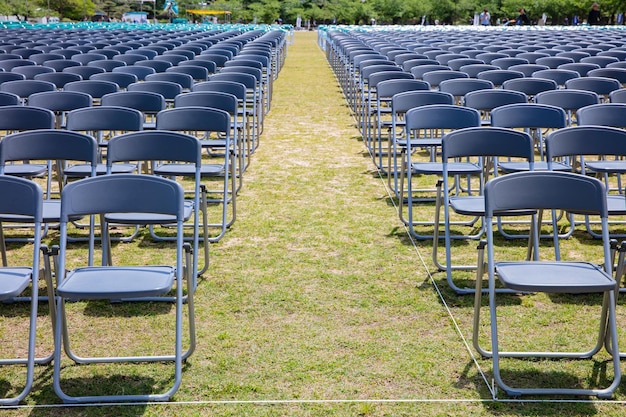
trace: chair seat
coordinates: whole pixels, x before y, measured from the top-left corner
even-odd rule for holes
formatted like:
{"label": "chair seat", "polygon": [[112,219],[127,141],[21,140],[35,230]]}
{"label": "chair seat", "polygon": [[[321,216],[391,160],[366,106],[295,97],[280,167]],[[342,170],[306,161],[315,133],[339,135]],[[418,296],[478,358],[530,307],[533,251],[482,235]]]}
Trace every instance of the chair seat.
{"label": "chair seat", "polygon": [[626,215],[626,196],[622,195],[610,194],[607,197],[607,204],[609,215]]}
{"label": "chair seat", "polygon": [[32,268],[26,267],[6,267],[4,268],[0,268],[0,300],[10,299],[19,295],[24,291],[31,281],[32,272]]}
{"label": "chair seat", "polygon": [[[91,165],[87,164],[78,164],[70,166],[64,169],[64,174],[68,177],[73,178],[77,178],[89,177],[91,174]],[[111,170],[112,174],[116,174],[125,173],[125,174],[132,173],[136,170],[136,164],[113,164]],[[98,164],[96,167],[96,175],[106,175],[106,164]]]}
{"label": "chair seat", "polygon": [[[443,164],[439,162],[421,162],[412,164],[412,171],[414,174],[439,175],[443,175]],[[457,163],[448,163],[448,173],[451,175],[478,174],[481,172],[481,168],[476,164],[465,162],[459,162]]]}
{"label": "chair seat", "polygon": [[504,262],[496,264],[496,271],[501,282],[507,287],[516,291],[529,292],[538,291],[552,293],[594,293],[608,291],[615,288],[616,283],[600,266],[585,262]]}
{"label": "chair seat", "polygon": [[[418,139],[411,139],[410,144],[411,148],[426,147],[441,147],[442,143],[442,138],[420,138]],[[402,148],[407,148],[407,140],[399,140],[395,143]]]}
{"label": "chair seat", "polygon": [[[456,213],[471,216],[484,216],[485,209],[484,204],[484,196],[464,196],[462,197],[450,197],[449,202],[450,206]],[[498,213],[498,215],[505,216],[525,216],[534,214],[537,210],[512,210],[505,213]]]}
{"label": "chair seat", "polygon": [[[176,221],[175,216],[171,215],[151,213],[111,213],[105,215],[105,220],[110,223],[116,224],[137,225],[154,225],[159,224],[163,225],[175,223]],[[193,212],[194,205],[192,201],[184,201],[184,217],[185,221],[189,220]]]}
{"label": "chair seat", "polygon": [[585,162],[586,167],[590,170],[595,172],[606,173],[626,173],[626,160],[600,160],[598,161],[591,161]]}
{"label": "chair seat", "polygon": [[[518,161],[520,162],[502,162],[498,163],[498,167],[504,172],[509,173],[527,171],[529,171],[529,162]],[[572,172],[572,167],[564,163],[558,162],[552,162],[552,170],[555,171]],[[548,166],[547,162],[543,161],[536,161],[534,164],[534,171],[548,171]]]}
{"label": "chair seat", "polygon": [[[154,172],[156,175],[169,176],[182,176],[191,177],[195,175],[195,166],[188,164],[163,164],[155,168]],[[216,176],[224,174],[224,166],[220,164],[201,164],[201,176]]]}
{"label": "chair seat", "polygon": [[113,266],[111,267],[91,267],[79,268],[69,272],[67,276],[57,287],[58,294],[67,299],[113,299],[157,296],[169,292],[172,288],[175,276],[175,268],[168,266]]}
{"label": "chair seat", "polygon": [[[52,223],[60,221],[60,200],[44,200],[43,202],[42,221],[45,223]],[[12,222],[29,223],[33,221],[32,217],[28,216],[20,215],[12,215],[4,214],[0,217],[0,221],[5,222]],[[80,220],[84,216],[73,216],[69,220],[74,221]]]}
{"label": "chair seat", "polygon": [[47,165],[43,164],[9,164],[5,166],[5,175],[11,175],[21,177],[27,177],[27,178],[40,176],[45,174],[47,171]]}

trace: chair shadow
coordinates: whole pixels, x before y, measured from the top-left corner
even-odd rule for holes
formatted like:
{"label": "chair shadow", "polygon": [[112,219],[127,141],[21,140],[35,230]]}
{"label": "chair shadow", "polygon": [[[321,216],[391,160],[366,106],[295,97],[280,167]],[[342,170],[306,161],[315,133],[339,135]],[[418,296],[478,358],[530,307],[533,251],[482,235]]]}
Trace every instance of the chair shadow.
{"label": "chair shadow", "polygon": [[128,318],[133,317],[137,317],[156,316],[168,314],[175,308],[174,303],[165,301],[161,302],[134,301],[132,302],[119,302],[104,300],[91,300],[86,303],[83,314],[90,317],[124,317]]}

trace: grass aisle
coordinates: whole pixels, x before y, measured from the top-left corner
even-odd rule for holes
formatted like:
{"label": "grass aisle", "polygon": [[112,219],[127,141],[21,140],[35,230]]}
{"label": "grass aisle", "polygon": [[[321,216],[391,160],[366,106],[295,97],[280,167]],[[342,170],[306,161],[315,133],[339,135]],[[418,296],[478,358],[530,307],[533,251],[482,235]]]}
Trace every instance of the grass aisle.
{"label": "grass aisle", "polygon": [[[316,33],[296,33],[295,44],[290,47],[286,64],[276,83],[271,111],[266,120],[260,146],[245,177],[245,184],[238,201],[239,219],[223,240],[213,248],[208,287],[201,285],[211,303],[202,320],[210,324],[200,333],[206,360],[195,357],[193,368],[204,368],[203,389],[193,392],[194,399],[233,399],[244,400],[271,399],[404,399],[479,398],[477,375],[411,246],[407,244],[393,208],[388,205],[384,187],[372,172],[373,166],[365,152],[352,118],[324,56],[316,44]],[[416,405],[330,405],[322,407],[329,415],[362,413],[366,415],[400,414],[415,415]],[[266,410],[270,415],[296,412],[273,408]],[[318,415],[310,406],[298,406],[304,414]],[[252,408],[249,415],[258,415],[264,411]]]}

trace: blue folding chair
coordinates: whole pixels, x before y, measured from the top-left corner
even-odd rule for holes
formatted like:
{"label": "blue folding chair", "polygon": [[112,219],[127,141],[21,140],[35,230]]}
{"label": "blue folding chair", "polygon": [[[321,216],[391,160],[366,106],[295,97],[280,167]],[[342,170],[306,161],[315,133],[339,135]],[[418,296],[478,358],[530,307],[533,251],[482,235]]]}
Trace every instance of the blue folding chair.
{"label": "blue folding chair", "polygon": [[[617,286],[612,276],[612,260],[610,256],[606,194],[603,184],[596,179],[572,173],[542,172],[527,172],[507,175],[493,179],[485,186],[485,222],[487,226],[489,308],[490,312],[491,352],[480,350],[481,355],[491,356],[495,382],[507,395],[517,397],[524,395],[571,395],[596,396],[600,398],[611,398],[621,379],[615,307],[616,299],[615,293]],[[578,352],[534,351],[527,352],[511,351],[501,351],[500,319],[497,314],[496,279],[507,289],[519,292],[542,292],[550,294],[581,294],[594,293],[603,295],[597,343],[589,350]],[[505,210],[565,210],[573,213],[600,215],[602,226],[602,248],[603,266],[583,261],[562,261],[558,249],[557,226],[555,221],[554,231],[555,261],[540,261],[537,254],[532,261],[502,260],[496,259],[494,234],[492,220]],[[555,388],[513,387],[511,383],[505,381],[501,365],[501,357],[587,359],[598,353],[604,344],[612,355],[613,379],[605,388],[581,388],[571,385]],[[539,247],[538,226],[534,226],[532,234],[536,255]],[[480,307],[480,295],[475,301]],[[477,287],[477,295],[483,294]],[[533,225],[537,218],[533,215]]]}
{"label": "blue folding chair", "polygon": [[[0,268],[0,301],[6,301],[22,295],[27,288],[31,288],[30,297],[30,308],[28,330],[28,340],[25,358],[1,359],[0,365],[11,365],[20,364],[25,365],[26,369],[25,381],[22,389],[13,396],[0,398],[0,405],[16,405],[28,395],[33,385],[34,377],[34,369],[36,362],[38,304],[39,296],[39,265],[41,241],[41,230],[43,211],[43,194],[41,189],[36,183],[26,179],[7,176],[0,176],[0,194],[12,197],[0,199],[0,216],[7,215],[29,217],[34,223],[34,233],[32,255],[29,266],[20,266],[4,267]],[[50,299],[53,300],[53,293],[49,292]],[[52,289],[50,281],[47,286]]]}
{"label": "blue folding chair", "polygon": [[[171,180],[148,175],[120,174],[83,179],[72,183],[64,188],[61,200],[60,249],[57,268],[58,272],[56,322],[61,325],[56,326],[54,339],[55,345],[53,384],[56,393],[64,403],[78,403],[167,401],[175,394],[182,382],[182,361],[193,352],[194,331],[192,280],[187,280],[187,296],[189,329],[192,344],[187,351],[183,352],[183,280],[186,269],[192,268],[189,253],[183,254],[184,189],[179,184]],[[72,349],[69,319],[64,307],[67,301],[88,300],[122,300],[167,295],[175,286],[174,352],[160,355],[80,357]],[[69,270],[68,227],[71,217],[86,215],[100,215],[127,212],[170,216],[176,224],[175,265],[143,265],[97,266],[89,264]],[[81,384],[81,388],[92,390],[88,395],[69,395],[63,387],[63,372],[68,366],[62,366],[62,356],[63,350],[71,360],[84,366],[91,363],[138,362],[174,362],[173,384],[163,392],[132,393],[137,389],[130,387],[123,389],[124,394],[97,395],[93,390],[102,392],[103,384]],[[108,233],[106,222],[102,225],[104,236]],[[91,233],[89,246],[93,248],[93,238]],[[119,385],[114,392],[121,392]],[[97,334],[89,337],[97,338]]]}

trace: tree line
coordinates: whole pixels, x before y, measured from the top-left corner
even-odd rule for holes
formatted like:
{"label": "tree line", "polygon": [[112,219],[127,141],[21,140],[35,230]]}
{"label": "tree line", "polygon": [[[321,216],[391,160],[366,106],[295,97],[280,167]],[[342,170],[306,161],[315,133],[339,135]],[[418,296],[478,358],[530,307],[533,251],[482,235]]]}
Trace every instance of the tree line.
{"label": "tree line", "polygon": [[[545,13],[547,25],[571,24],[576,16],[580,24],[585,21],[593,0],[280,0],[177,0],[180,17],[188,17],[185,10],[203,8],[231,11],[231,22],[252,23],[273,23],[281,19],[283,23],[295,25],[298,17],[313,24],[343,24],[358,25],[374,23],[388,25],[441,24],[471,24],[475,14],[487,8],[491,16],[492,24],[515,18],[519,9],[523,7],[533,23],[537,22]],[[21,19],[47,15],[49,5],[51,14],[67,20],[81,20],[100,11],[115,19],[120,19],[125,11],[147,11],[149,18],[166,18],[163,12],[165,0],[158,0],[154,3],[137,0],[0,0],[0,15],[16,16]],[[619,15],[626,10],[626,0],[605,0],[600,3],[603,24],[622,24]]]}

